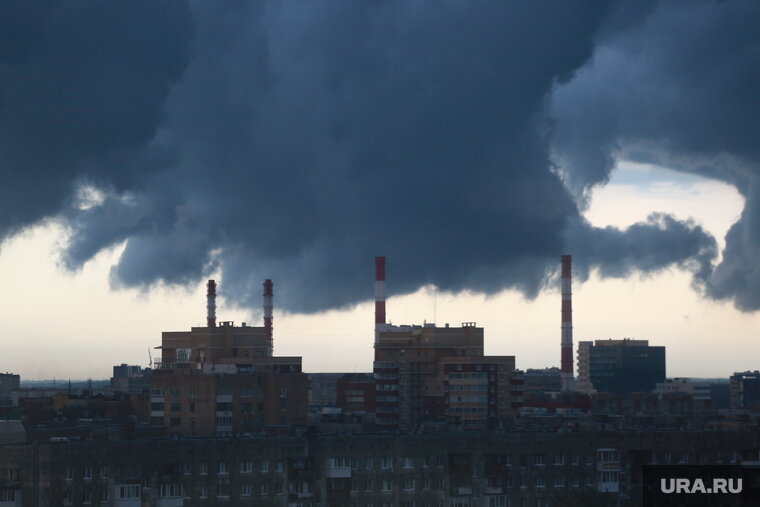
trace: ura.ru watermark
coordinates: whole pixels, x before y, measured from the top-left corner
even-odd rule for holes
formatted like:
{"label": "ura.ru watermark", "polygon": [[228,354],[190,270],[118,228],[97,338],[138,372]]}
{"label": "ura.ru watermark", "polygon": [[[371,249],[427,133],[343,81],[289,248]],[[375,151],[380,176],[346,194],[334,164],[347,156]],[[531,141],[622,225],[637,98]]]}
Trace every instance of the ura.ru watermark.
{"label": "ura.ru watermark", "polygon": [[742,492],[742,478],[714,478],[706,480],[699,478],[694,479],[682,478],[661,478],[660,483],[660,489],[662,493],[669,494],[681,494],[685,493],[690,494],[737,494]]}

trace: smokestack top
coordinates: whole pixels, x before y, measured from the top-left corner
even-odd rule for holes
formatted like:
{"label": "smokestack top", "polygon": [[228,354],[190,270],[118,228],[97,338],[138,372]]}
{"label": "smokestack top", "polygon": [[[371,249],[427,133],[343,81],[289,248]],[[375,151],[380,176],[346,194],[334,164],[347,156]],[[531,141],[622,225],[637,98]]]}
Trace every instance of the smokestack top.
{"label": "smokestack top", "polygon": [[562,390],[567,391],[571,390],[574,366],[573,355],[572,308],[572,299],[571,284],[572,284],[571,265],[572,255],[561,255],[561,294],[562,298],[561,305],[561,358]]}
{"label": "smokestack top", "polygon": [[375,259],[375,281],[385,281],[385,268],[386,260],[385,256],[376,256]]}
{"label": "smokestack top", "polygon": [[212,279],[207,281],[207,327],[216,327],[216,306],[215,302],[216,294],[216,281]]}
{"label": "smokestack top", "polygon": [[268,342],[268,355],[271,357],[273,353],[273,319],[272,315],[273,309],[273,283],[271,279],[266,279],[263,283],[263,297],[264,323],[265,331]]}
{"label": "smokestack top", "polygon": [[273,283],[271,279],[265,279],[264,284],[263,282],[264,291],[263,295],[268,296],[272,296],[273,294]]}
{"label": "smokestack top", "polygon": [[[385,324],[386,320],[385,309],[385,262],[386,260],[384,256],[377,256],[375,259],[375,320],[376,330],[378,325]],[[378,338],[376,333],[376,343]]]}

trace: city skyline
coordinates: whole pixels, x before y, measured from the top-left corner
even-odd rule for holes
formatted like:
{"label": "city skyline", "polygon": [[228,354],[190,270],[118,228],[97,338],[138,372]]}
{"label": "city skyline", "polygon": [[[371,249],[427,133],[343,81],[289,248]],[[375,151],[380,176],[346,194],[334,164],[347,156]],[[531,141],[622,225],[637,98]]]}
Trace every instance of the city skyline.
{"label": "city skyline", "polygon": [[[35,321],[31,314],[12,312],[3,317],[5,325],[23,332],[35,331],[43,335],[26,348],[21,340],[15,341],[17,358],[10,362],[24,366],[15,368],[0,364],[0,368],[22,374],[22,379],[109,378],[111,366],[122,363],[148,365],[148,347],[155,358],[161,352],[152,349],[159,344],[161,331],[179,331],[205,324],[205,280],[191,290],[156,290],[146,294],[135,291],[111,292],[105,282],[109,257],[98,259],[75,277],[51,266],[38,283],[54,279],[53,301],[67,300],[73,310],[82,312],[78,319],[49,321],[53,329],[66,329],[58,338],[43,326],[45,321]],[[675,271],[646,279],[574,281],[574,341],[629,337],[651,340],[653,344],[667,346],[668,377],[728,377],[734,371],[755,370],[752,356],[760,347],[751,340],[759,322],[757,314],[742,314],[728,305],[699,298],[689,287],[685,274]],[[420,324],[437,320],[439,325],[472,320],[485,327],[486,353],[515,355],[518,369],[559,366],[560,295],[558,281],[531,301],[514,292],[492,297],[436,293],[430,286],[410,295],[388,299],[388,319],[394,323]],[[701,219],[716,236],[731,224],[731,213],[741,209],[741,199],[726,185],[718,185],[701,178],[686,178],[666,170],[631,164],[621,168],[608,187],[600,191],[589,209],[589,217],[595,224],[624,226],[648,212],[645,208],[633,209],[627,204],[636,201],[662,207],[663,194],[677,204],[670,210],[685,217],[697,215],[704,206],[704,198],[711,196],[718,209]],[[281,289],[275,279],[275,349],[282,355],[303,355],[305,372],[371,371],[372,319],[372,258],[367,261],[367,300],[353,309],[313,316],[283,315],[276,302]],[[262,326],[262,309],[254,309],[255,314],[231,307],[221,298],[217,308],[218,318]],[[741,353],[726,348],[711,337],[726,319],[733,319]],[[650,324],[638,320],[627,323],[621,320],[631,302],[652,299],[642,308],[661,319]],[[129,317],[105,316],[89,322],[86,309],[90,302],[104,300],[109,307],[128,311]],[[109,327],[108,321],[132,323],[140,336],[132,338],[131,326],[118,326],[120,339],[107,339],[95,344],[93,338]],[[680,311],[702,312],[689,320],[686,313],[660,316],[658,306],[676,298],[684,298]],[[21,260],[0,255],[0,275],[11,282]],[[54,255],[43,243],[36,248],[21,248],[20,256]],[[693,347],[687,341],[690,330],[707,322],[708,326],[696,339],[701,346]],[[326,344],[352,351],[341,357],[320,352]],[[59,342],[59,353],[40,358],[37,347],[55,346]],[[70,290],[98,293],[97,297],[70,298]],[[593,318],[596,306],[611,316],[600,323]],[[93,362],[89,350],[105,351],[104,360]],[[388,287],[393,288],[393,261],[390,257]],[[15,283],[21,288],[25,274],[16,275]],[[710,356],[710,367],[699,363]],[[55,365],[51,360],[56,357],[66,357]],[[42,284],[30,292],[39,294]],[[225,280],[217,279],[222,290]],[[30,273],[40,265],[30,265]],[[74,347],[77,352],[65,353]]]}
{"label": "city skyline", "polygon": [[749,0],[722,2],[547,2],[544,8],[509,2],[449,4],[439,9],[393,1],[383,6],[345,2],[322,9],[294,2],[242,2],[230,7],[198,0],[165,4],[143,1],[102,5],[9,3],[0,7],[0,28],[8,35],[0,47],[0,177],[0,265],[3,347],[0,370],[20,373],[23,378],[107,378],[114,363],[146,364],[163,331],[184,330],[205,321],[204,282],[213,277],[219,284],[218,319],[262,325],[261,282],[274,280],[274,347],[277,354],[304,356],[304,372],[372,370],[372,257],[388,257],[388,320],[393,323],[476,322],[485,329],[486,355],[515,355],[518,369],[560,366],[559,255],[574,256],[574,341],[630,337],[667,347],[667,376],[728,377],[732,372],[757,369],[760,321],[760,226],[757,105],[758,63],[756,6]]}

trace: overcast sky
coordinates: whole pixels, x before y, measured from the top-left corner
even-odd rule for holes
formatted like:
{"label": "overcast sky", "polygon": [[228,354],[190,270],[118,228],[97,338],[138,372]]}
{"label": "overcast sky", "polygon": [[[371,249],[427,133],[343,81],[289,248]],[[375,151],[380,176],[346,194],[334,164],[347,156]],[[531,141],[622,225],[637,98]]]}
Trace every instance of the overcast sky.
{"label": "overcast sky", "polygon": [[0,368],[30,377],[106,377],[115,362],[147,363],[148,348],[160,343],[160,331],[184,329],[204,321],[203,281],[219,279],[220,319],[259,321],[263,278],[275,280],[275,348],[279,354],[303,355],[306,371],[368,371],[371,367],[372,257],[388,256],[389,317],[394,323],[476,321],[486,327],[487,353],[516,355],[520,368],[559,365],[559,310],[556,277],[559,254],[573,254],[575,276],[575,339],[636,337],[667,346],[669,376],[726,376],[736,370],[757,368],[760,291],[760,104],[760,8],[755,1],[445,2],[332,2],[328,6],[299,1],[239,2],[122,0],[104,3],[60,0],[46,3],[6,2],[0,6],[0,273],[4,282],[0,328],[5,343]]}

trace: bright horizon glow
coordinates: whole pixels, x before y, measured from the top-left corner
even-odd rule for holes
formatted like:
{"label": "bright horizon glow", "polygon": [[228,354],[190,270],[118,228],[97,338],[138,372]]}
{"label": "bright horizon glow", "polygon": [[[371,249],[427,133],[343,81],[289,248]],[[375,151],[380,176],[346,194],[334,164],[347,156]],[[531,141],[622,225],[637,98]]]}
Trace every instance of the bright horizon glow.
{"label": "bright horizon glow", "polygon": [[[0,316],[0,330],[4,339],[4,352],[0,359],[0,372],[20,373],[22,380],[110,378],[112,365],[123,363],[148,365],[148,350],[155,359],[162,331],[183,330],[205,323],[205,283],[190,289],[158,287],[146,294],[134,289],[111,291],[108,286],[108,272],[124,248],[123,244],[101,253],[76,273],[70,274],[57,266],[57,250],[66,229],[54,221],[31,228],[5,241],[0,250],[0,275],[5,289],[0,301],[5,310]],[[758,368],[760,312],[745,315],[726,303],[703,299],[691,289],[687,273],[674,269],[643,277],[636,275],[624,280],[600,280],[595,272],[586,283],[573,282],[574,346],[581,340],[632,337],[665,346],[668,377],[727,377],[734,372]],[[558,286],[545,289],[535,300],[527,300],[518,292],[506,291],[491,297],[473,293],[447,294],[425,287],[410,295],[391,297],[387,303],[388,320],[397,324],[430,322],[458,324],[470,320],[485,328],[485,353],[491,355],[515,355],[518,369],[559,366],[560,345],[560,298]],[[733,187],[719,182],[648,165],[623,162],[607,185],[595,189],[585,217],[595,225],[626,227],[656,211],[673,213],[680,219],[692,217],[716,237],[722,249],[726,231],[740,215],[744,200]],[[372,371],[373,307],[372,259],[367,260],[367,301],[347,310],[336,310],[313,315],[286,314],[277,308],[277,279],[275,283],[274,340],[275,354],[303,356],[304,372]],[[232,308],[220,297],[217,306],[218,319],[262,325],[260,308],[252,312]],[[388,288],[393,288],[393,258],[388,259]]]}

